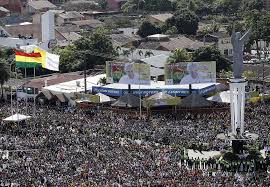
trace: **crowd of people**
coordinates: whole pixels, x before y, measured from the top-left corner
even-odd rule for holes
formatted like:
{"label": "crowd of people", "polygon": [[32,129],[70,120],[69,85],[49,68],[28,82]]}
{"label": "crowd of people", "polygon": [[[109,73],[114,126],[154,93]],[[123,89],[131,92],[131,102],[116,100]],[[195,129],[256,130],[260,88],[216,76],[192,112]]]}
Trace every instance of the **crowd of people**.
{"label": "crowd of people", "polygon": [[[188,148],[195,146],[207,151],[212,150],[222,151],[230,147],[228,142],[216,139],[217,134],[222,132],[230,127],[230,116],[229,111],[207,114],[198,114],[186,113],[174,115],[155,114],[149,117],[141,117],[99,109],[86,112],[76,109],[61,109],[46,105],[37,107],[35,115],[24,124],[1,122],[0,131],[0,150],[2,150],[2,160],[0,157],[0,186],[56,186],[162,186],[270,186],[270,175],[265,172],[251,172],[247,171],[242,173],[224,171],[217,168],[194,167],[183,161],[183,147]],[[246,113],[246,129],[251,132],[259,133],[258,145],[263,145],[268,137],[270,125],[268,118],[270,111],[270,106],[261,105],[247,108]],[[0,115],[1,119],[11,115],[11,106],[7,103],[0,103]],[[18,108],[20,113],[26,114],[26,104],[20,103]],[[28,105],[28,110],[32,115],[32,110]]]}

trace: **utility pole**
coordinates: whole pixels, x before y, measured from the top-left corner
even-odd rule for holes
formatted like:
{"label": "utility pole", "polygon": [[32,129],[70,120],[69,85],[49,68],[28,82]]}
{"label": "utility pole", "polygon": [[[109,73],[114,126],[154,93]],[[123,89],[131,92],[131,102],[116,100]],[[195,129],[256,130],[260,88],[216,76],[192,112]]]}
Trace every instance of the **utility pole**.
{"label": "utility pole", "polygon": [[86,72],[86,53],[84,56],[84,81],[85,95],[87,92],[87,85]]}

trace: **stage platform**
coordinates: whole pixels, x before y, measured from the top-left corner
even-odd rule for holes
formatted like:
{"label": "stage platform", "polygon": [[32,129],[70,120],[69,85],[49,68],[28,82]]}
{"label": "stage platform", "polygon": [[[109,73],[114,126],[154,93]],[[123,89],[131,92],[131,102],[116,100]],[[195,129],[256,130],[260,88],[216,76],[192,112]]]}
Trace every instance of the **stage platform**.
{"label": "stage platform", "polygon": [[[179,96],[183,97],[189,95],[189,85],[165,85],[165,81],[151,81],[151,85],[131,85],[131,93],[135,95],[139,96],[141,91],[141,96],[149,96],[162,91],[169,94],[173,96]],[[106,77],[105,73],[99,75],[87,77],[87,91],[90,93],[102,93],[106,95],[111,96],[118,97],[123,95],[128,92],[128,84],[120,84],[116,83],[103,86],[99,84],[99,79]],[[48,91],[52,94],[64,94],[68,98],[72,97],[76,93],[80,92],[84,92],[85,88],[84,87],[84,79],[80,79],[49,86],[43,88],[43,91]],[[216,86],[220,83],[202,83],[200,84],[192,84],[192,93],[196,93],[202,95],[206,95],[216,90]]]}
{"label": "stage platform", "polygon": [[[162,91],[173,96],[179,96],[184,97],[189,95],[189,85],[165,85],[164,81],[159,81],[157,82],[151,81],[151,85],[131,85],[131,93],[138,96],[140,95],[143,96],[149,96]],[[102,93],[109,96],[113,96],[118,97],[123,95],[129,91],[128,89],[128,85],[127,84],[123,84],[113,83],[115,84],[111,84],[104,86],[92,86],[92,92],[95,93]],[[218,85],[218,83],[203,83],[199,84],[192,84],[192,90],[191,88],[192,93],[196,93],[202,95],[206,95],[216,90],[216,85]]]}

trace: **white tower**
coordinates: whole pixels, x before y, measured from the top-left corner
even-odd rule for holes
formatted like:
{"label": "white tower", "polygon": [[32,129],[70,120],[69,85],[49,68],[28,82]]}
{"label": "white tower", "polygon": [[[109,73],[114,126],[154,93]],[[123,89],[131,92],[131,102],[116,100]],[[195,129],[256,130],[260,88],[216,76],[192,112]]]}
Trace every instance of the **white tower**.
{"label": "white tower", "polygon": [[230,84],[229,82],[230,88],[230,98],[231,122],[232,135],[237,135],[237,129],[241,130],[239,135],[243,135],[244,131],[244,118],[245,98],[245,86],[247,85],[247,81],[244,79],[230,79]]}
{"label": "white tower", "polygon": [[41,20],[42,34],[42,45],[41,45],[43,49],[48,50],[49,48],[49,43],[55,40],[55,17],[53,12],[51,11],[47,11],[46,13],[41,16]]}

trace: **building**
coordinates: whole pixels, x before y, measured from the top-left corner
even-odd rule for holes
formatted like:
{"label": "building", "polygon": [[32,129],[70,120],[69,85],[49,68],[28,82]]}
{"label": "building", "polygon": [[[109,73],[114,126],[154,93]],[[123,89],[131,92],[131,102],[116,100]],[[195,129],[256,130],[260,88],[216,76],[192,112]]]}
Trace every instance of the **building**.
{"label": "building", "polygon": [[151,40],[146,41],[141,43],[139,47],[140,48],[144,49],[157,50],[169,51],[173,51],[176,49],[185,49],[189,51],[193,51],[197,49],[206,45],[213,45],[213,43],[204,43],[200,41],[196,40],[193,40],[184,36],[178,36],[180,37],[172,38],[167,38],[167,40],[166,41],[162,40],[161,41]]}
{"label": "building", "polygon": [[1,6],[0,7],[0,18],[3,17],[10,16],[10,11],[7,9]]}
{"label": "building", "polygon": [[213,33],[212,35],[218,38],[218,42],[216,43],[216,47],[220,50],[222,54],[226,56],[231,57],[233,56],[233,47],[231,42],[231,38],[230,35],[225,32],[219,32],[217,33]]}
{"label": "building", "polygon": [[264,0],[264,6],[266,10],[270,10],[270,0]]}
{"label": "building", "polygon": [[174,15],[170,13],[167,13],[165,14],[149,15],[148,18],[149,22],[151,22],[153,24],[159,24],[157,25],[161,24],[164,24],[166,20],[172,17]]}
{"label": "building", "polygon": [[121,10],[121,6],[128,1],[126,0],[107,0],[107,9],[113,11],[117,11]]}
{"label": "building", "polygon": [[105,23],[102,22],[96,19],[90,19],[86,20],[72,21],[71,23],[77,26],[81,29],[85,31],[92,31],[93,29],[97,29],[96,28],[105,26]]}
{"label": "building", "polygon": [[62,13],[56,16],[56,25],[60,26],[67,23],[71,23],[73,21],[79,21],[84,19],[84,16],[79,13],[80,12],[72,11],[69,11]]}
{"label": "building", "polygon": [[26,6],[27,12],[27,13],[31,13],[32,14],[40,12],[46,12],[51,9],[55,9],[56,7],[55,5],[50,2],[46,0],[41,0],[39,1],[31,1],[27,3],[27,8]]}
{"label": "building", "polygon": [[134,46],[138,46],[140,42],[140,38],[135,35],[131,36],[123,34],[111,34],[110,37],[111,35],[112,42],[114,46],[125,47],[126,47],[130,48]]}

